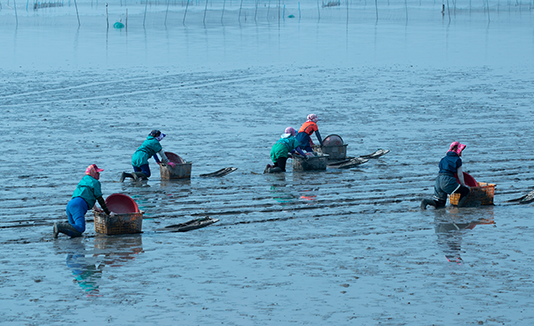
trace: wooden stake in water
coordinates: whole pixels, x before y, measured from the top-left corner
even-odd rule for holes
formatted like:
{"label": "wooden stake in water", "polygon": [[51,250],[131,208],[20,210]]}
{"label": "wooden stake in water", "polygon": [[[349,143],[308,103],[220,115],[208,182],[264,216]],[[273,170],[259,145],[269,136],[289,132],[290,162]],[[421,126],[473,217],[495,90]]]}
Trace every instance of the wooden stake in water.
{"label": "wooden stake in water", "polygon": [[238,22],[240,22],[240,18],[242,9],[243,0],[241,0],[240,5],[238,17]]}
{"label": "wooden stake in water", "polygon": [[170,0],[167,0],[167,6],[166,13],[165,17],[164,24],[166,27],[168,13]]}
{"label": "wooden stake in water", "polygon": [[17,1],[13,0],[14,4],[14,7],[16,19],[16,26],[18,26],[18,18],[17,9],[16,2]]}
{"label": "wooden stake in water", "polygon": [[203,20],[203,24],[205,24],[206,12],[207,12],[208,0],[206,0],[204,15]]}
{"label": "wooden stake in water", "polygon": [[254,21],[257,22],[256,18],[257,16],[258,4],[258,0],[255,0],[255,8]]}
{"label": "wooden stake in water", "polygon": [[145,27],[146,15],[147,12],[148,0],[145,0],[145,10],[144,14],[143,27]]}
{"label": "wooden stake in water", "polygon": [[320,9],[319,0],[317,0],[318,15],[318,19],[320,20]]}
{"label": "wooden stake in water", "polygon": [[107,29],[109,29],[109,22],[108,7],[108,3],[106,3],[106,17],[107,25]]}
{"label": "wooden stake in water", "polygon": [[78,21],[79,25],[80,28],[81,25],[79,17],[78,8],[77,6],[77,2],[78,1],[74,0],[76,11]]}
{"label": "wooden stake in water", "polygon": [[125,26],[126,31],[127,33],[128,25],[128,9],[126,9],[126,13]]}
{"label": "wooden stake in water", "polygon": [[377,0],[375,0],[376,15],[376,21],[378,21],[378,9]]}
{"label": "wooden stake in water", "polygon": [[183,24],[185,27],[185,21],[187,13],[189,2],[189,0],[187,0],[186,8],[184,13]]}
{"label": "wooden stake in water", "polygon": [[221,18],[221,23],[223,23],[223,21],[225,6],[226,0],[224,0],[223,3],[222,13]]}

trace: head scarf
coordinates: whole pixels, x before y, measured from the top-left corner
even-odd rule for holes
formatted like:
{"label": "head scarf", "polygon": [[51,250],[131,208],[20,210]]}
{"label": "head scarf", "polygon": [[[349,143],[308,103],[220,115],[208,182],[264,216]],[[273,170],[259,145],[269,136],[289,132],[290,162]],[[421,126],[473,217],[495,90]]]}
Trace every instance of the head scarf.
{"label": "head scarf", "polygon": [[93,164],[88,166],[85,172],[86,175],[89,175],[97,180],[98,180],[100,175],[99,172],[105,171],[102,169],[98,168],[96,164]]}
{"label": "head scarf", "polygon": [[167,135],[160,132],[162,131],[156,130],[152,130],[149,135],[150,136],[154,137],[156,140],[160,141]]}
{"label": "head scarf", "polygon": [[451,143],[450,147],[448,151],[449,152],[453,152],[457,154],[459,156],[461,156],[462,151],[465,149],[466,145],[460,143],[456,141],[452,143]]}
{"label": "head scarf", "polygon": [[295,136],[296,132],[294,128],[290,127],[288,127],[285,129],[285,133],[288,134],[292,134],[290,135]]}
{"label": "head scarf", "polygon": [[307,117],[307,122],[311,121],[312,122],[317,123],[319,119],[318,118],[316,114],[309,114]]}

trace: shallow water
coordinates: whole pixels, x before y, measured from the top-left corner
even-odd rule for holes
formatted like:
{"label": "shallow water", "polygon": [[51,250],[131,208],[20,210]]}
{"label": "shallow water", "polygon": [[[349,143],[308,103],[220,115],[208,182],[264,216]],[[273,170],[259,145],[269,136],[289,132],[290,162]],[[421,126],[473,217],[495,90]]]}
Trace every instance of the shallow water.
{"label": "shallow water", "polygon": [[[66,324],[75,321],[90,324],[193,324],[268,325],[272,324],[445,325],[455,324],[522,325],[533,323],[532,300],[531,206],[506,203],[532,190],[530,168],[533,157],[529,134],[532,128],[534,38],[530,11],[492,12],[490,24],[484,11],[458,14],[450,20],[430,11],[411,11],[406,23],[401,8],[376,24],[371,6],[357,21],[340,19],[344,13],[322,12],[321,18],[251,23],[201,24],[202,10],[193,11],[185,28],[179,21],[165,29],[157,19],[165,13],[154,9],[145,30],[140,25],[142,8],[134,7],[128,31],[99,29],[100,18],[82,14],[82,28],[65,27],[74,17],[20,16],[17,29],[3,9],[0,59],[0,109],[2,113],[4,154],[0,159],[4,182],[0,189],[1,286],[0,317],[5,325]],[[95,235],[90,211],[83,239],[51,238],[52,223],[66,219],[65,207],[87,165],[94,163],[105,169],[101,177],[103,195],[120,192],[132,196],[146,213],[142,234],[110,237]],[[353,169],[318,172],[263,175],[270,147],[288,125],[298,128],[309,112],[319,114],[321,135],[341,134],[351,156],[365,155],[381,147],[392,152]],[[463,168],[481,182],[497,183],[494,206],[420,211],[420,199],[431,195],[437,164],[454,139],[466,144]],[[147,184],[118,183],[121,172],[130,170],[130,156],[154,127],[167,134],[161,145],[194,164],[191,181],[161,181],[158,168],[151,160],[152,176]],[[221,220],[206,228],[183,233],[167,233],[161,228],[206,215]],[[198,177],[229,165],[239,169],[223,178]],[[235,11],[225,14],[229,22],[237,16]]]}

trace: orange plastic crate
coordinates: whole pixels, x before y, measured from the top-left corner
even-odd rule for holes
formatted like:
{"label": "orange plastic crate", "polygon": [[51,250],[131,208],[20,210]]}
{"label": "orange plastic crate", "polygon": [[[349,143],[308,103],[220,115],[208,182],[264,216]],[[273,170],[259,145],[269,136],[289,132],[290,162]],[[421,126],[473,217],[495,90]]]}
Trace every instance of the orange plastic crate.
{"label": "orange plastic crate", "polygon": [[[467,200],[466,204],[474,202],[479,202],[483,205],[493,205],[494,193],[496,185],[482,182],[478,182],[478,187],[470,187],[471,191]],[[457,205],[460,197],[460,193],[454,193],[449,196],[449,201],[451,205]]]}

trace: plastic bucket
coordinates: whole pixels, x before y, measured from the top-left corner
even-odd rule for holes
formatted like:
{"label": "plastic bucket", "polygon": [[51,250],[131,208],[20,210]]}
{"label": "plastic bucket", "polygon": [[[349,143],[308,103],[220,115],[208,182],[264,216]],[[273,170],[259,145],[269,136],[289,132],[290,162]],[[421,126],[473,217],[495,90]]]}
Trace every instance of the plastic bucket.
{"label": "plastic bucket", "polygon": [[106,205],[110,211],[119,214],[134,213],[138,213],[139,209],[137,203],[130,197],[126,195],[118,193],[114,193],[105,199]]}

